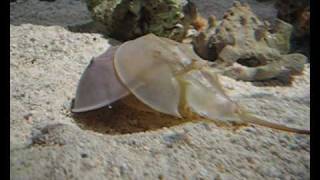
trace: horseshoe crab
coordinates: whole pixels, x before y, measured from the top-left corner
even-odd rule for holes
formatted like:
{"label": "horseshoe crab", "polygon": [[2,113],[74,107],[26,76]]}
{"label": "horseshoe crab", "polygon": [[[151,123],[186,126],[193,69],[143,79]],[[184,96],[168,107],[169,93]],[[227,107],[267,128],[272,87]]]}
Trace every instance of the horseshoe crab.
{"label": "horseshoe crab", "polygon": [[148,34],[134,40],[128,41],[117,47],[113,47],[96,59],[93,59],[82,76],[77,89],[76,96],[72,109],[74,113],[94,110],[110,104],[131,94],[145,106],[159,112],[181,118],[183,117],[197,119],[203,118],[224,123],[239,123],[241,124],[252,123],[282,130],[298,133],[308,134],[310,130],[302,130],[289,127],[279,124],[272,123],[261,119],[247,112],[240,106],[229,98],[224,91],[219,81],[218,76],[212,67],[208,66],[210,62],[204,60],[197,56],[188,44],[179,43],[169,39],[158,37],[152,34]]}

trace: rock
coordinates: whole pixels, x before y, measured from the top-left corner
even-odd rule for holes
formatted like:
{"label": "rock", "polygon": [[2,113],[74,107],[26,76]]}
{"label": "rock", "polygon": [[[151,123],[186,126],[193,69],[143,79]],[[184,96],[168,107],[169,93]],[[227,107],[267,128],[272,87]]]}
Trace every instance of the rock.
{"label": "rock", "polygon": [[187,12],[190,5],[186,4],[186,1],[182,0],[153,0],[149,1],[137,0],[132,1],[128,0],[87,0],[88,8],[92,15],[93,19],[100,22],[105,25],[105,33],[119,40],[129,40],[149,33],[153,33],[159,36],[168,37],[177,40],[181,40],[189,27],[191,20]]}
{"label": "rock", "polygon": [[208,23],[211,24],[206,31],[201,33],[195,37],[193,42],[195,51],[203,58],[212,61],[216,61],[215,66],[221,70],[223,74],[236,79],[250,81],[264,80],[274,78],[288,72],[301,72],[302,68],[307,60],[307,59],[304,55],[295,53],[296,54],[287,54],[290,49],[290,37],[292,29],[291,25],[280,20],[277,20],[275,25],[272,28],[269,23],[261,21],[251,10],[248,4],[242,4],[239,2],[235,2],[232,8],[229,9],[225,14],[222,20],[218,23]]}
{"label": "rock", "polygon": [[[202,15],[206,18],[210,17],[213,13],[218,19],[221,19],[226,11],[231,7],[234,1],[235,0],[226,0],[222,1],[218,0],[216,1],[202,0],[193,0],[193,1],[197,6],[201,15]],[[249,3],[251,7],[253,12],[258,15],[259,18],[261,18],[265,19],[269,21],[272,21],[276,16],[277,11],[274,6],[275,1],[273,0],[268,1],[266,0],[268,2],[260,2],[256,0],[241,0],[241,2]]]}
{"label": "rock", "polygon": [[309,35],[310,25],[310,4],[309,0],[280,0],[276,2],[275,6],[278,11],[277,16],[279,18],[294,25],[295,29],[295,31],[294,35],[299,36]]}
{"label": "rock", "polygon": [[305,55],[309,56],[310,46],[310,4],[309,0],[280,0],[276,2],[275,6],[278,11],[277,13],[277,17],[293,25],[294,29],[292,37],[293,50],[298,51],[305,54]]}

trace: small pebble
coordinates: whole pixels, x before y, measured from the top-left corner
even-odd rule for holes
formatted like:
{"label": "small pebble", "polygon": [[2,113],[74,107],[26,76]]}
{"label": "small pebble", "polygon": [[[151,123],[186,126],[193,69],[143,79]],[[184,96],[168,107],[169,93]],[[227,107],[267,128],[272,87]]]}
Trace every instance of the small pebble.
{"label": "small pebble", "polygon": [[164,177],[161,173],[159,176],[158,174],[158,179],[160,180],[164,180]]}
{"label": "small pebble", "polygon": [[123,163],[120,167],[119,170],[120,168],[120,173],[122,176],[125,175],[128,170],[128,168],[127,164]]}
{"label": "small pebble", "polygon": [[88,154],[84,153],[82,153],[81,156],[83,158],[87,158],[88,156]]}
{"label": "small pebble", "polygon": [[69,101],[65,101],[63,104],[63,108],[66,109],[71,109],[71,104],[73,103]]}

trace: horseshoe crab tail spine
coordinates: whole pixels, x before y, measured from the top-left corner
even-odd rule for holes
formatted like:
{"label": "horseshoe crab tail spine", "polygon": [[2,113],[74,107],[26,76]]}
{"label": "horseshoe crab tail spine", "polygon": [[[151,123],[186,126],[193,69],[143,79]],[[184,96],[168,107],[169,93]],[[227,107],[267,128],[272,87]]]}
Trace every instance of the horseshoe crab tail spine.
{"label": "horseshoe crab tail spine", "polygon": [[289,127],[285,126],[285,125],[273,123],[262,119],[256,116],[252,115],[248,113],[245,113],[241,115],[241,119],[246,122],[263,126],[284,131],[286,131],[301,134],[306,134],[310,135],[310,130],[306,130]]}

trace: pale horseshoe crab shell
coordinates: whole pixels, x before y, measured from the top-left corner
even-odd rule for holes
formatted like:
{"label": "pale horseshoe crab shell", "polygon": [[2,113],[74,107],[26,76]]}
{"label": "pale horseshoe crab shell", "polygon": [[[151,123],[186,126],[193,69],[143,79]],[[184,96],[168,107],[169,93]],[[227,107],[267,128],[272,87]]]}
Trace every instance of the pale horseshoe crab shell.
{"label": "pale horseshoe crab shell", "polygon": [[237,120],[232,116],[236,113],[226,112],[226,109],[232,111],[234,105],[223,92],[220,88],[221,86],[218,81],[210,79],[214,75],[200,69],[199,68],[206,66],[206,61],[202,60],[184,45],[167,39],[163,39],[151,34],[133,41],[129,41],[120,46],[115,54],[114,65],[120,79],[138,99],[157,111],[179,117],[184,116],[182,106],[189,108],[192,112],[211,119],[224,120]]}
{"label": "pale horseshoe crab shell", "polygon": [[120,82],[113,67],[113,60],[114,54],[118,47],[117,46],[111,47],[97,58],[93,58],[82,75],[77,88],[75,100],[73,104],[72,112],[76,113],[89,111],[101,108],[118,100],[126,96],[130,93],[126,87],[122,84]]}
{"label": "pale horseshoe crab shell", "polygon": [[272,123],[260,119],[247,113],[227,96],[224,92],[217,76],[208,65],[208,63],[197,56],[189,46],[164,38],[157,37],[151,33],[131,41],[128,41],[117,47],[110,49],[99,57],[92,61],[81,78],[77,91],[72,112],[83,112],[100,108],[123,98],[131,93],[144,104],[156,111],[178,117],[199,117],[217,121],[228,122],[253,123],[278,129],[302,133],[308,133],[308,131],[291,128],[285,126]]}

